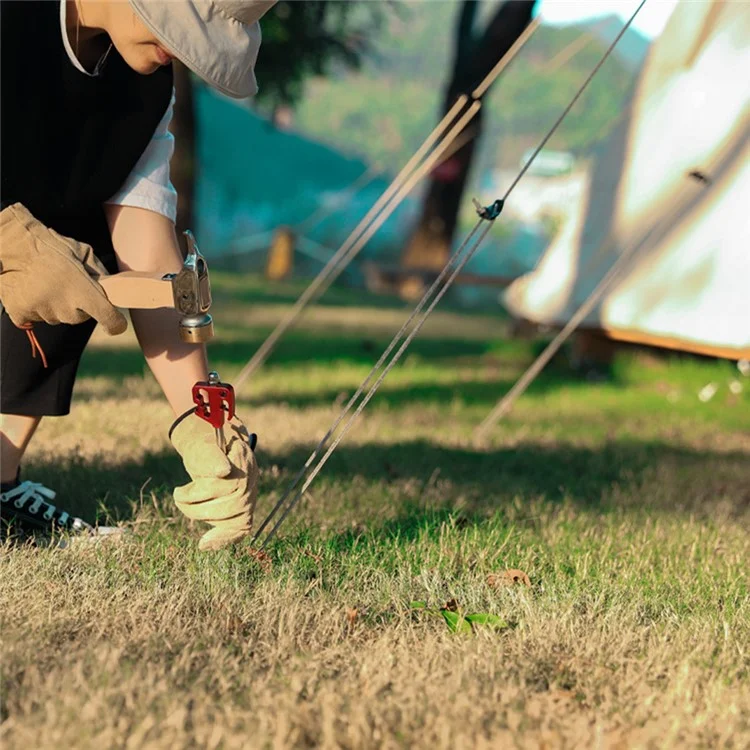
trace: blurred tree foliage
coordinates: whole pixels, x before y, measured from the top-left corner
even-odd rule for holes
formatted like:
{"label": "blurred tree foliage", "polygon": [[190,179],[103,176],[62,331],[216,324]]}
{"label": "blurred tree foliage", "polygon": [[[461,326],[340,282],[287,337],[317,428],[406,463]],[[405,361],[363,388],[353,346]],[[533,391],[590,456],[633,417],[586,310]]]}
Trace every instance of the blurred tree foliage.
{"label": "blurred tree foliage", "polygon": [[[296,109],[296,126],[302,131],[383,164],[392,171],[401,168],[438,121],[454,49],[454,33],[461,2],[412,2],[405,0],[399,4],[399,12],[388,15],[373,52],[364,57],[359,74],[331,76],[309,80],[306,94]],[[483,168],[516,166],[523,151],[537,143],[593,68],[607,45],[605,40],[593,33],[594,23],[541,27],[495,86],[485,105],[486,117],[478,161]],[[573,151],[576,156],[586,156],[610,133],[631,95],[638,68],[613,55],[603,67],[554,138],[549,147]],[[586,33],[592,40],[568,60],[554,61],[559,53]],[[480,23],[496,12],[498,2],[481,2]]]}
{"label": "blurred tree foliage", "polygon": [[293,105],[300,100],[305,90],[305,84],[312,77],[330,75],[339,76],[346,71],[360,70],[365,56],[374,52],[374,41],[385,27],[389,14],[396,11],[398,5],[391,0],[356,2],[336,0],[283,0],[269,10],[262,20],[262,43],[257,69],[259,81],[259,92],[255,102],[262,106]]}

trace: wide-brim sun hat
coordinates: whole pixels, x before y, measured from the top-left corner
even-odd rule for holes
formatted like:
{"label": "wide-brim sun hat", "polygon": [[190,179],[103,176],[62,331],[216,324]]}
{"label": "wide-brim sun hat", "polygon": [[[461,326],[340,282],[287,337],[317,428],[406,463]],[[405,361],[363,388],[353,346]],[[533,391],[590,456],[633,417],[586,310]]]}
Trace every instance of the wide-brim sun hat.
{"label": "wide-brim sun hat", "polygon": [[234,98],[243,98],[256,95],[258,88],[254,70],[261,42],[260,18],[277,0],[130,0],[130,4],[140,19],[170,53],[206,82],[220,91]]}

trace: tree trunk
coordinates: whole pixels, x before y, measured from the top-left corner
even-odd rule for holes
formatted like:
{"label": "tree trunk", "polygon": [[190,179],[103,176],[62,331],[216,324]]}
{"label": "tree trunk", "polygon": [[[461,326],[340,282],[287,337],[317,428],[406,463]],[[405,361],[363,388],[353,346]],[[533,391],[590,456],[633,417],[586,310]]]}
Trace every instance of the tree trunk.
{"label": "tree trunk", "polygon": [[176,92],[174,114],[170,129],[175,139],[175,149],[170,165],[170,177],[178,195],[176,226],[179,233],[187,229],[194,230],[194,198],[197,175],[196,142],[196,130],[193,87],[190,71],[181,63],[174,61],[174,79]]}
{"label": "tree trunk", "polygon": [[[433,169],[424,202],[421,216],[402,255],[402,267],[435,270],[441,269],[450,257],[464,191],[481,131],[482,113],[481,108],[464,132],[469,139],[447,161]],[[481,36],[474,34],[473,27],[478,0],[464,0],[457,26],[456,51],[452,75],[445,95],[443,113],[448,111],[460,94],[469,92],[485,78],[497,62],[512,46],[531,20],[535,0],[509,0],[501,5]]]}

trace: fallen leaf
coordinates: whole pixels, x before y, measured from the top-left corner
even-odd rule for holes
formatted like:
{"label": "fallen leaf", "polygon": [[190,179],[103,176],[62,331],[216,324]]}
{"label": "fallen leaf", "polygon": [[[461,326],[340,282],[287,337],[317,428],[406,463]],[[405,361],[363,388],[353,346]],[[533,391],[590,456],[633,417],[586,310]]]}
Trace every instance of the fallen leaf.
{"label": "fallen leaf", "polygon": [[358,615],[358,608],[346,608],[346,614],[348,626],[350,630],[354,628]]}
{"label": "fallen leaf", "polygon": [[520,584],[530,587],[531,583],[528,575],[524,572],[518,569],[509,569],[500,573],[487,575],[487,581],[488,585],[495,588]]}
{"label": "fallen leaf", "polygon": [[446,603],[443,609],[452,612],[457,612],[460,608],[457,601],[454,597]]}
{"label": "fallen leaf", "polygon": [[271,557],[264,551],[251,548],[246,551],[248,556],[256,560],[262,569],[267,573],[271,568]]}
{"label": "fallen leaf", "polygon": [[470,622],[466,620],[463,616],[454,611],[443,609],[441,613],[451,632],[456,633],[472,633],[472,628]]}
{"label": "fallen leaf", "polygon": [[487,613],[466,614],[465,619],[472,625],[481,625],[496,629],[504,629],[509,627],[508,623],[501,618],[495,615]]}

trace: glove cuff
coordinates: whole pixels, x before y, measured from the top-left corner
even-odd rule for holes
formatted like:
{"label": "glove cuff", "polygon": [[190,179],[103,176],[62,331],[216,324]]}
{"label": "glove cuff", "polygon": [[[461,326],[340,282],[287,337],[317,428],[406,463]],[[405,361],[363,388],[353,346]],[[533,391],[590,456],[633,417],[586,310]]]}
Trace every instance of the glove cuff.
{"label": "glove cuff", "polygon": [[[168,439],[171,441],[172,436],[177,427],[184,421],[196,412],[197,407],[193,407],[182,414],[172,423],[168,433]],[[258,437],[256,433],[250,433],[245,428],[247,435],[250,448],[254,453],[258,441]]]}
{"label": "glove cuff", "polygon": [[176,419],[172,424],[170,428],[168,433],[168,437],[171,442],[172,435],[174,431],[183,421],[196,412],[197,407],[193,407],[185,412]]}

